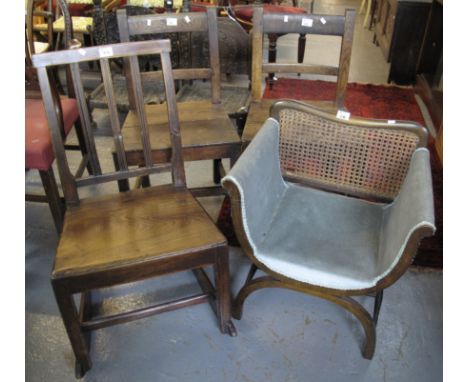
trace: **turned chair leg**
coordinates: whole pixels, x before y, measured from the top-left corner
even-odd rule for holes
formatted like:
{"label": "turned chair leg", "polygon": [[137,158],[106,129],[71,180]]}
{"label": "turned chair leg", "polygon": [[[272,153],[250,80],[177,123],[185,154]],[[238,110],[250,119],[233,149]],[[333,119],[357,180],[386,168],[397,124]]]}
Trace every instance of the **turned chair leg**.
{"label": "turned chair leg", "polygon": [[39,170],[39,172],[46,196],[58,235],[62,232],[64,216],[65,212],[65,206],[63,201],[60,197],[57,184],[55,178],[52,167],[47,170]]}

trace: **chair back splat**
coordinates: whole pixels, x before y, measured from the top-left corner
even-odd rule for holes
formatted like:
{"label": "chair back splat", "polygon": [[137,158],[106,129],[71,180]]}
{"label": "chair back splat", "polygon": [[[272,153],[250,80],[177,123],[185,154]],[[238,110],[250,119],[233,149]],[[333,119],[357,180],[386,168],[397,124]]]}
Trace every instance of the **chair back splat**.
{"label": "chair back splat", "polygon": [[[293,73],[306,74],[329,75],[337,77],[337,87],[335,99],[335,103],[338,108],[343,107],[349,72],[355,19],[355,10],[347,9],[344,16],[334,15],[306,14],[308,15],[294,14],[288,15],[284,14],[264,13],[263,8],[259,7],[254,10],[254,22],[252,38],[252,101],[259,101],[262,97],[262,73]],[[294,33],[302,35],[324,35],[341,37],[341,45],[338,66],[331,66],[308,64],[263,63],[263,35],[274,34],[280,35]]]}
{"label": "chair back splat", "polygon": [[[175,92],[169,57],[170,47],[170,42],[166,40],[119,44],[81,49],[74,49],[37,55],[32,58],[33,64],[37,68],[40,85],[43,96],[52,136],[53,143],[65,197],[68,205],[79,205],[78,187],[167,171],[172,171],[173,182],[176,187],[185,187],[185,176],[181,152],[181,144],[175,97]],[[147,120],[143,106],[143,97],[141,81],[134,81],[132,89],[134,98],[138,106],[136,110],[140,123],[140,135],[144,150],[145,164],[137,169],[129,169],[126,163],[124,144],[121,134],[115,98],[113,93],[109,60],[115,58],[128,57],[132,77],[136,79],[141,78],[136,56],[156,54],[161,55],[162,75],[165,83],[172,149],[171,163],[154,164],[151,155],[151,147],[147,125]],[[93,171],[93,175],[76,179],[70,170],[67,159],[59,127],[59,122],[53,109],[52,95],[47,68],[58,65],[70,65],[75,92],[79,105],[80,117],[83,127],[86,146]],[[120,167],[115,172],[103,173],[97,151],[89,112],[81,80],[79,63],[99,60],[101,72],[109,102],[110,119],[115,146]]]}
{"label": "chair back splat", "polygon": [[[207,8],[207,12],[191,12],[180,14],[157,14],[149,15],[127,16],[126,9],[117,10],[117,17],[121,42],[129,42],[131,37],[152,34],[206,32],[208,33],[209,47],[209,61],[210,67],[202,68],[183,68],[173,69],[173,76],[175,80],[184,80],[207,79],[211,79],[211,88],[212,102],[216,104],[220,103],[221,92],[220,69],[218,37],[218,33],[216,13],[216,8]],[[142,75],[143,79],[158,79],[161,75],[159,71],[143,72]],[[124,68],[128,86],[132,86],[133,81],[128,65],[127,58],[124,62]],[[131,110],[135,108],[135,102],[130,97],[129,101]]]}

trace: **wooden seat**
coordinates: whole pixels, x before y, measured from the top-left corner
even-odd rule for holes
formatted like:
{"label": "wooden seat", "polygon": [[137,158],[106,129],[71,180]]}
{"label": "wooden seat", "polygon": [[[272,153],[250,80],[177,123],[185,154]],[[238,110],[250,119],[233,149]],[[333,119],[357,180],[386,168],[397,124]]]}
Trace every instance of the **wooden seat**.
{"label": "wooden seat", "polygon": [[[269,109],[273,101],[262,99],[262,74],[267,73],[293,73],[337,76],[337,81],[335,101],[304,101],[334,113],[339,109],[343,109],[349,72],[351,52],[353,38],[355,14],[355,10],[346,10],[345,16],[312,14],[300,15],[264,13],[263,9],[259,7],[254,10],[254,25],[252,31],[252,101],[248,114],[242,138],[243,148],[249,143],[269,116]],[[338,66],[328,66],[312,64],[267,63],[263,63],[263,38],[265,34],[287,34],[290,33],[338,36],[341,37],[341,48]]]}
{"label": "wooden seat", "polygon": [[[227,242],[186,186],[174,85],[170,63],[170,40],[158,40],[91,47],[74,49],[37,55],[32,58],[39,77],[67,208],[64,219],[64,227],[57,249],[51,278],[56,299],[76,360],[76,375],[81,378],[91,367],[89,331],[200,303],[210,302],[223,333],[237,334],[230,320],[229,267]],[[126,159],[126,142],[122,139],[109,60],[127,58],[134,79],[140,79],[138,55],[160,55],[166,94],[165,110],[170,132],[171,156],[157,164],[151,157],[151,141],[144,107],[141,81],[134,81],[132,89],[137,111],[144,162],[137,168],[130,166]],[[202,291],[187,297],[174,296],[175,300],[120,313],[95,317],[90,316],[93,290],[134,282],[179,271],[193,271]],[[48,70],[55,65],[69,65],[85,133],[85,140],[93,173],[78,179],[71,173],[54,108]],[[106,171],[103,164],[111,155],[107,147],[97,145],[80,76],[80,64],[98,60],[108,100],[110,121],[114,140],[114,153],[119,165],[117,171]],[[171,184],[119,193],[109,193],[109,187],[97,187],[106,183],[160,172],[171,172]],[[78,187],[94,186],[87,191],[92,195],[80,199]],[[202,268],[210,266],[214,269],[214,286]],[[75,305],[73,294],[81,294],[80,310]]]}
{"label": "wooden seat", "polygon": [[[211,100],[192,102],[177,102],[180,115],[183,154],[186,161],[205,160],[210,159],[214,160],[214,183],[218,184],[224,170],[221,163],[221,158],[229,158],[232,166],[240,153],[241,140],[227,113],[220,104],[220,72],[218,39],[217,32],[216,9],[209,7],[206,12],[128,16],[125,10],[118,10],[117,15],[121,41],[130,41],[130,37],[148,34],[176,33],[180,36],[189,32],[196,33],[207,33],[209,41],[209,57],[205,58],[209,67],[199,68],[188,68],[174,69],[174,78],[182,80],[194,80],[209,79],[211,83]],[[145,105],[145,111],[149,118],[149,129],[155,131],[150,134],[166,129],[165,137],[168,137],[167,123],[163,116],[159,118],[159,111],[165,105]],[[133,100],[129,98],[130,110],[124,123],[122,130],[123,137],[133,143],[134,132],[127,131],[138,124]],[[167,139],[155,143],[153,150],[153,157],[157,161],[168,156]],[[224,192],[220,186],[192,189],[196,196],[215,195]],[[132,146],[133,153],[127,157],[129,164],[139,165],[142,154],[138,155],[134,152],[139,146]],[[158,78],[159,74],[157,71],[143,73],[144,78]],[[132,80],[130,73],[126,70],[127,83],[131,86]],[[121,190],[128,189],[128,184],[120,183]]]}
{"label": "wooden seat", "polygon": [[[192,251],[188,257],[196,253],[225,245],[225,238],[218,230],[204,210],[188,190],[176,188],[170,185],[140,189],[114,195],[107,195],[81,201],[79,208],[69,208],[66,213],[64,229],[57,249],[52,277],[57,278],[65,276],[90,275],[105,271],[126,268],[129,264],[144,263],[145,267],[161,267],[161,262],[169,262],[182,256],[179,254],[188,248]],[[76,256],[78,250],[81,256]]]}

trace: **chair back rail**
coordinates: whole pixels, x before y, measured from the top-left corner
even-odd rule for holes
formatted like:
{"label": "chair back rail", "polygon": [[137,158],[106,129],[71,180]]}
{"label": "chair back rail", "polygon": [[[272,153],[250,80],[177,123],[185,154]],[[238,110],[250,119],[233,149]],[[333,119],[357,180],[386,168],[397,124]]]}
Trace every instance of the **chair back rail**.
{"label": "chair back rail", "polygon": [[[254,8],[252,38],[252,100],[259,101],[262,97],[262,73],[299,73],[304,74],[311,73],[321,75],[331,75],[337,77],[337,88],[335,98],[335,103],[338,108],[343,107],[350,66],[350,61],[354,29],[355,15],[355,10],[347,9],[344,16],[332,15],[308,14],[304,15],[296,14],[290,15],[282,14],[264,13],[262,7]],[[337,36],[341,37],[341,43],[339,61],[337,66],[332,66],[305,64],[263,63],[263,35],[268,34],[280,35],[289,33],[297,33],[303,35],[311,34],[318,35]]]}
{"label": "chair back rail", "polygon": [[[173,75],[174,79],[186,80],[197,79],[210,79],[211,83],[212,103],[220,103],[221,91],[220,66],[219,55],[218,34],[216,10],[214,7],[209,7],[206,12],[168,13],[162,14],[127,16],[126,9],[121,9],[117,11],[117,18],[121,42],[129,42],[131,37],[151,34],[174,33],[208,32],[208,36],[210,57],[210,68],[205,68],[173,69]],[[127,80],[127,85],[131,88],[133,81],[129,69],[128,60],[124,60],[124,69]],[[160,74],[156,71],[143,73],[144,78],[160,79]],[[132,110],[135,106],[135,101],[130,96],[129,103]]]}
{"label": "chair back rail", "polygon": [[414,150],[427,145],[427,130],[422,126],[414,122],[363,119],[354,117],[347,121],[339,119],[332,115],[304,103],[285,101],[279,101],[272,106],[270,115],[280,122],[280,159],[283,175],[287,179],[330,191],[387,202],[393,200],[397,194],[406,175]]}
{"label": "chair back rail", "polygon": [[[185,187],[186,183],[182,157],[179,124],[175,99],[174,81],[172,75],[169,54],[171,49],[169,40],[149,41],[117,44],[86,48],[78,48],[32,56],[32,61],[38,72],[39,81],[44,100],[57,162],[67,205],[79,205],[78,187],[96,184],[166,171],[172,171],[172,182],[177,187]],[[84,138],[93,174],[76,180],[69,167],[61,135],[59,129],[59,122],[54,111],[53,96],[47,69],[57,65],[69,65],[84,132]],[[151,155],[151,146],[148,129],[147,119],[143,105],[143,94],[137,56],[160,54],[162,66],[162,73],[166,91],[167,107],[172,147],[171,163],[154,164]],[[103,173],[96,146],[88,108],[81,80],[79,64],[91,61],[99,61],[109,107],[111,127],[118,162],[121,166],[117,172]],[[126,161],[125,152],[113,89],[109,60],[122,57],[129,58],[129,68],[134,79],[133,96],[136,101],[136,111],[140,124],[140,133],[145,159],[144,166],[136,169],[130,169]]]}

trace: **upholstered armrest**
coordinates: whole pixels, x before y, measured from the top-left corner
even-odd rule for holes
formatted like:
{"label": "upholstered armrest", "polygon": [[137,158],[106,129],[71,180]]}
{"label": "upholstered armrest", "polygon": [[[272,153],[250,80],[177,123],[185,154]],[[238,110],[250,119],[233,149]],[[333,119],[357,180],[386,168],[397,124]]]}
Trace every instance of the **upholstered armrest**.
{"label": "upholstered armrest", "polygon": [[395,267],[406,248],[411,238],[416,231],[423,230],[426,235],[435,232],[432,184],[429,150],[422,148],[418,148],[413,154],[408,172],[399,193],[393,202],[384,208],[379,252],[378,267],[379,274],[383,277]]}
{"label": "upholstered armrest", "polygon": [[273,219],[275,211],[288,187],[282,178],[279,160],[279,125],[276,120],[269,118],[230,171],[221,181],[225,188],[227,182],[233,183],[239,192],[243,225],[248,239],[252,248],[262,241]]}

